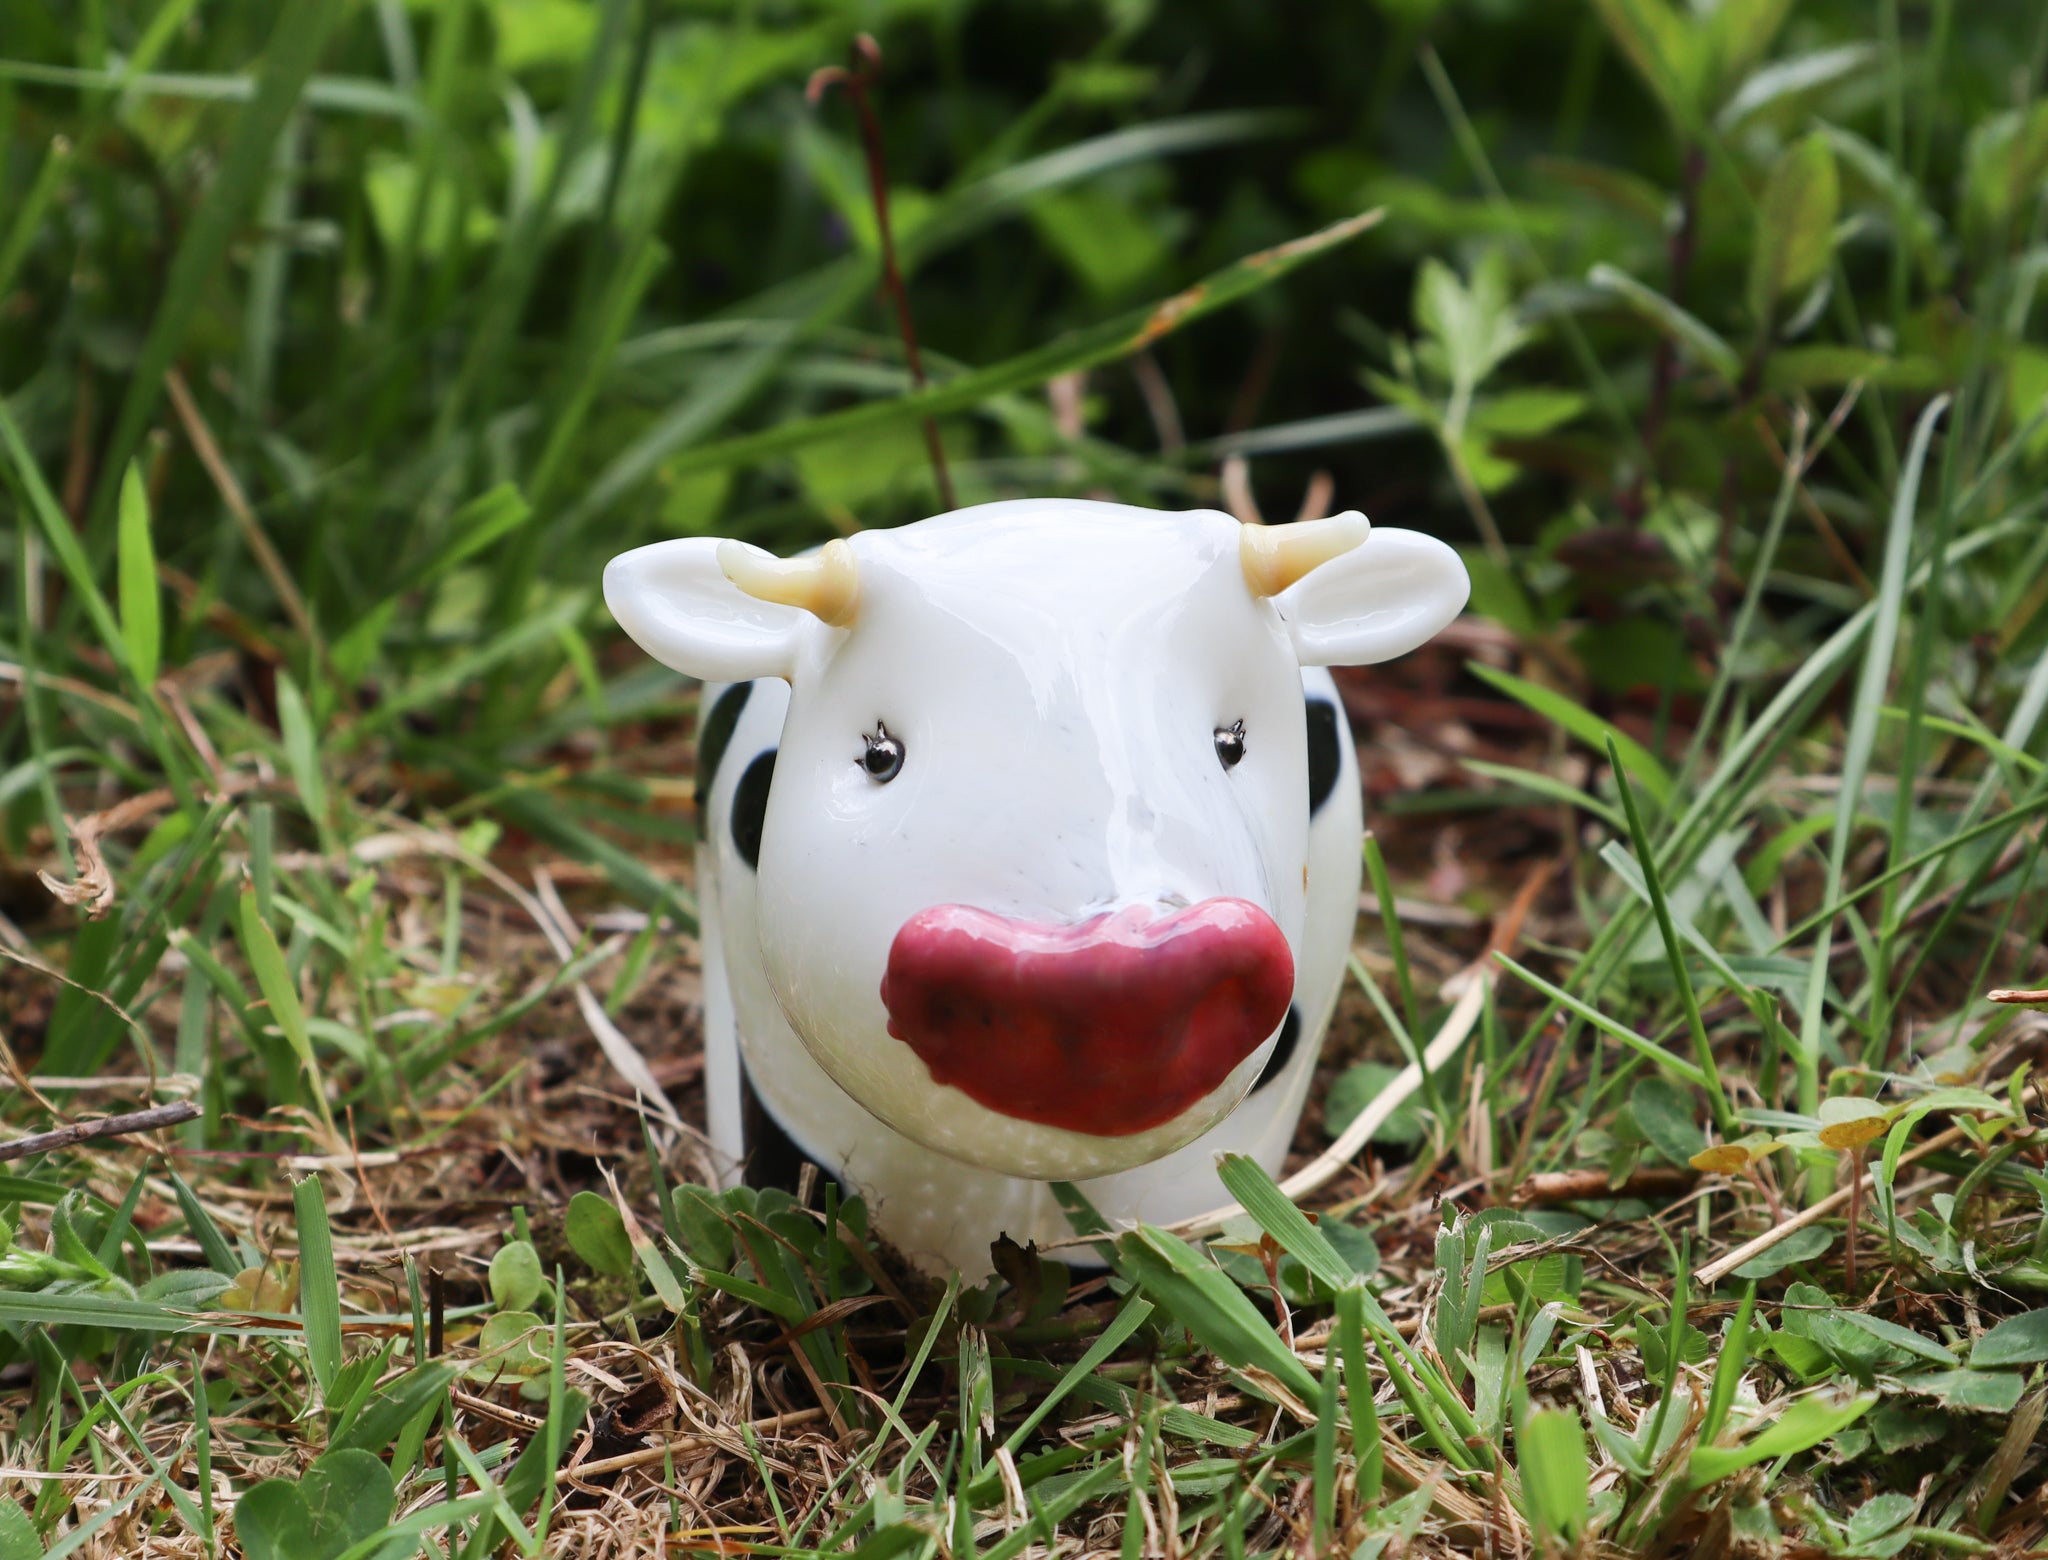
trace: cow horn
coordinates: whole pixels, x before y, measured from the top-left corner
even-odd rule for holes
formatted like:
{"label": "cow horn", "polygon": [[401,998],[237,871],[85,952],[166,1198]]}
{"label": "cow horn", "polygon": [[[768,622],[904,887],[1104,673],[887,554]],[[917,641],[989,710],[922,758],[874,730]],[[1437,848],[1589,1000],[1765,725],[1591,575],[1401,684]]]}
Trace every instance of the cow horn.
{"label": "cow horn", "polygon": [[844,539],[833,539],[813,556],[784,560],[755,547],[732,540],[724,541],[717,550],[718,566],[737,589],[758,600],[800,608],[810,612],[832,627],[847,627],[855,620],[859,591],[857,565],[851,547]]}
{"label": "cow horn", "polygon": [[1368,520],[1357,511],[1348,511],[1331,517],[1270,527],[1248,524],[1241,526],[1240,541],[1241,564],[1248,585],[1255,596],[1273,596],[1285,590],[1318,566],[1361,545],[1371,532]]}

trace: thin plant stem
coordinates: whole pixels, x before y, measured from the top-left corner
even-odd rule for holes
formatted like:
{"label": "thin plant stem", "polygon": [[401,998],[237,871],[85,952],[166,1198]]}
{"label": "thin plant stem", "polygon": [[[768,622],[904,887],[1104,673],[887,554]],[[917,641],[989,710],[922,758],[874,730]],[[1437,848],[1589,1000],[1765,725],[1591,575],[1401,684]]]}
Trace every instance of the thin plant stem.
{"label": "thin plant stem", "polygon": [[[877,226],[884,293],[893,306],[914,391],[922,391],[927,384],[907,290],[896,257],[890,215],[889,187],[881,129],[873,107],[871,89],[879,78],[882,52],[870,34],[857,35],[851,51],[854,63],[850,68],[826,67],[814,73],[807,86],[807,99],[815,105],[832,85],[843,86],[853,102],[859,120]],[[958,506],[936,420],[926,416],[921,424],[942,507],[948,511]]]}

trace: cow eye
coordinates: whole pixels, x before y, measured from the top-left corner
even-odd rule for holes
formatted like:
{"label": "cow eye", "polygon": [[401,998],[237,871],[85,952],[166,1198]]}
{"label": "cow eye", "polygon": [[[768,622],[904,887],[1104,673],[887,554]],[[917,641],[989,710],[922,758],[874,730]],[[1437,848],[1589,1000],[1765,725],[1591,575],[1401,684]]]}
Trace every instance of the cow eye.
{"label": "cow eye", "polygon": [[1239,720],[1226,727],[1218,727],[1214,733],[1215,748],[1220,761],[1226,770],[1235,767],[1245,755],[1245,739],[1244,722]]}
{"label": "cow eye", "polygon": [[865,750],[860,762],[866,773],[877,782],[884,783],[894,779],[903,767],[905,751],[902,743],[888,733],[884,724],[878,720],[874,734],[864,734]]}

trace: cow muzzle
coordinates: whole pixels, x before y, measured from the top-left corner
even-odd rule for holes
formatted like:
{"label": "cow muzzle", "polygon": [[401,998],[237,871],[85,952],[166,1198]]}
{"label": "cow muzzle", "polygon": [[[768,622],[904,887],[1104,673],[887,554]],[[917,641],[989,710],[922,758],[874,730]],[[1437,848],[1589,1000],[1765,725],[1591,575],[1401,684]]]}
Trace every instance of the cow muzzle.
{"label": "cow muzzle", "polygon": [[910,1046],[939,1084],[954,1086],[988,1109],[1022,1120],[1102,1137],[1131,1135],[1168,1123],[1212,1093],[1275,1032],[1285,1016],[1293,989],[1293,957],[1282,931],[1264,911],[1240,898],[1212,898],[1164,916],[1138,906],[1066,926],[1025,922],[960,904],[937,906],[914,915],[895,935],[881,989],[890,1035]]}

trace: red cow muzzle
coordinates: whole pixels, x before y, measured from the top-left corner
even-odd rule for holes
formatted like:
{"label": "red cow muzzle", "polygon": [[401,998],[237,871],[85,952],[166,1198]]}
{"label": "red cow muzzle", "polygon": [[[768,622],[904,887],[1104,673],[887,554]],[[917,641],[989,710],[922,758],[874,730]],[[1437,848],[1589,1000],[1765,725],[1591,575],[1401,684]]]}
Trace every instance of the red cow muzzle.
{"label": "red cow muzzle", "polygon": [[1031,924],[955,903],[924,910],[903,925],[893,942],[881,989],[890,1034],[915,1050],[938,1083],[959,1088],[977,1103],[1011,1117],[1096,1136],[1128,1136],[1168,1122],[1209,1094],[1281,1025],[1293,991],[1293,958],[1282,932],[1264,911],[1242,899],[1216,897],[1159,918],[1139,906],[1072,925]]}

